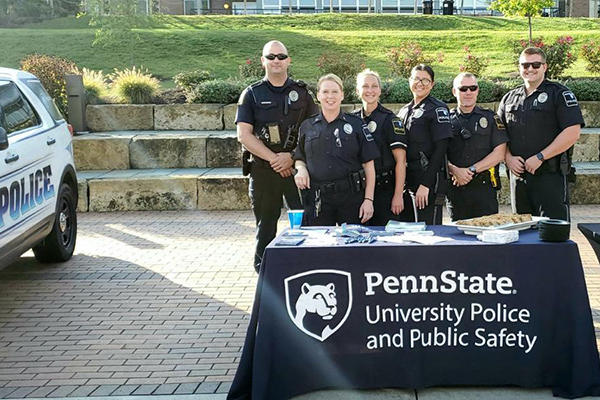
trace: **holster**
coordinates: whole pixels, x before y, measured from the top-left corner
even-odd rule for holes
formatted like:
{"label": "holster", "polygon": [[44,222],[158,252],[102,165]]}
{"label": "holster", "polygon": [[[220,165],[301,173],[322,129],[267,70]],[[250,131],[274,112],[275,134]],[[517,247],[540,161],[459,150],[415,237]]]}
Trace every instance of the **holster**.
{"label": "holster", "polygon": [[252,166],[252,155],[249,151],[244,149],[242,152],[242,170],[243,176],[247,176],[250,174]]}

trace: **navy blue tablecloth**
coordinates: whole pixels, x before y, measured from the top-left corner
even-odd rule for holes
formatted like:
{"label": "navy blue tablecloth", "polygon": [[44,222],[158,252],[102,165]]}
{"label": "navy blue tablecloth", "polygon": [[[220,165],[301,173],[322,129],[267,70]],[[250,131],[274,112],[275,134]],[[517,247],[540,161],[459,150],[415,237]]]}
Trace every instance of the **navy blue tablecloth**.
{"label": "navy blue tablecloth", "polygon": [[259,278],[252,314],[241,361],[227,399],[284,399],[319,389],[334,388],[413,388],[465,385],[490,386],[551,387],[555,395],[569,398],[600,394],[600,365],[585,282],[577,246],[574,242],[548,243],[539,241],[536,231],[522,231],[518,242],[502,245],[481,243],[451,227],[432,227],[437,234],[457,239],[433,246],[380,244],[326,247],[277,247],[272,244],[266,250]]}

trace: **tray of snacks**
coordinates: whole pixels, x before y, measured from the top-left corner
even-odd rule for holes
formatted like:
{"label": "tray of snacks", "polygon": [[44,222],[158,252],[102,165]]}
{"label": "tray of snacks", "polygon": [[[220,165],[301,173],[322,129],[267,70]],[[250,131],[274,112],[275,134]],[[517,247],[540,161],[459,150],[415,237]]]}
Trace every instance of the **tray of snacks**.
{"label": "tray of snacks", "polygon": [[531,214],[504,214],[501,213],[480,217],[456,221],[451,224],[466,234],[473,235],[477,235],[487,230],[523,230],[531,228],[537,225],[540,220],[549,219],[546,217],[541,217],[531,216]]}

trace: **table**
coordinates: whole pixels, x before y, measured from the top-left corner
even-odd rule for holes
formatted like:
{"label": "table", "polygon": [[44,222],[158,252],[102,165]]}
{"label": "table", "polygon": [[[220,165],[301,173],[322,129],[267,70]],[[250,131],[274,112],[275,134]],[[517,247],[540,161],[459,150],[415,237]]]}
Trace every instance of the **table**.
{"label": "table", "polygon": [[555,395],[569,398],[600,394],[600,365],[585,282],[577,246],[574,242],[550,243],[538,241],[536,230],[522,231],[519,242],[503,245],[485,244],[463,234],[453,227],[432,227],[436,234],[457,239],[433,246],[411,244],[401,245],[381,244],[325,247],[277,247],[272,244],[265,251],[249,327],[240,364],[227,399],[283,399],[316,390],[330,388],[414,388],[464,385],[489,386],[551,387]]}
{"label": "table", "polygon": [[584,235],[587,238],[600,263],[600,223],[578,223],[578,228]]}

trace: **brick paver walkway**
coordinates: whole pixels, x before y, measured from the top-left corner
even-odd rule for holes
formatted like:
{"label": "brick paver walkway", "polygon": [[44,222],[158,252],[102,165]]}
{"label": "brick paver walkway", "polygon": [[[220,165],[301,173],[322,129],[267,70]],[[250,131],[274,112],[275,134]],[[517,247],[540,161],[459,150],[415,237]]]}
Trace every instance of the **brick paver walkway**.
{"label": "brick paver walkway", "polygon": [[[191,212],[161,212],[93,213],[79,215],[79,237],[75,257],[65,264],[45,266],[36,263],[29,252],[15,264],[0,272],[0,398],[105,396],[163,394],[223,393],[228,390],[239,360],[254,294],[256,275],[251,267],[253,246],[254,220],[250,212]],[[593,251],[581,234],[573,227],[572,238],[578,242],[584,266],[597,333],[600,338],[600,269]],[[574,222],[600,222],[600,206],[577,206],[572,209]]]}

